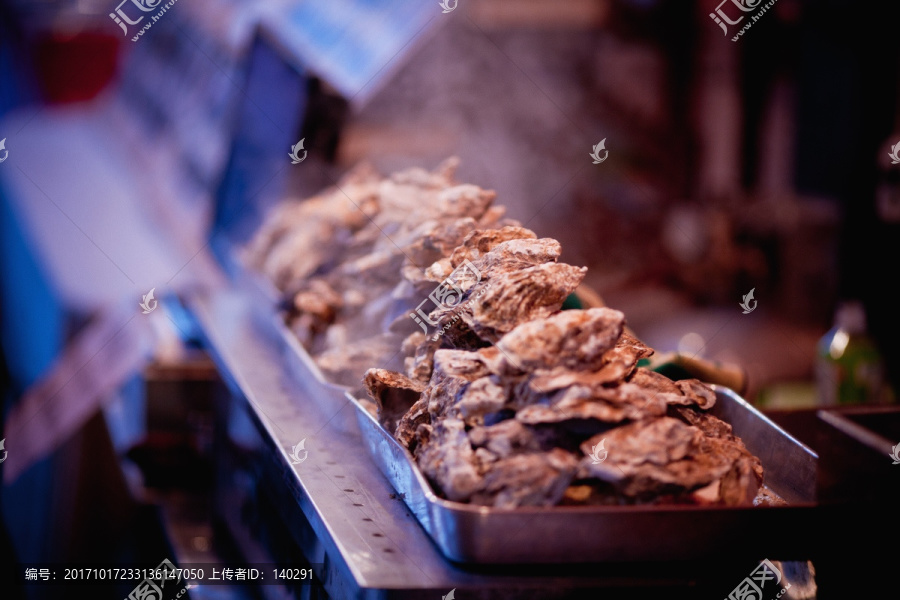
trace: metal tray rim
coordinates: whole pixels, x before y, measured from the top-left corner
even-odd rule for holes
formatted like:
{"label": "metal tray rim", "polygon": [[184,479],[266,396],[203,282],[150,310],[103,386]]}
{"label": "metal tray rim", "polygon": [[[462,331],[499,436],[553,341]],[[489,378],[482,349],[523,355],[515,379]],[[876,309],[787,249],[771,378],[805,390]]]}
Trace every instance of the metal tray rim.
{"label": "metal tray rim", "polygon": [[[788,506],[736,507],[688,505],[616,506],[573,506],[521,507],[510,509],[501,509],[484,506],[477,506],[445,499],[437,495],[419,468],[410,452],[397,441],[358,400],[351,392],[346,391],[345,395],[352,403],[358,412],[358,418],[367,419],[406,459],[406,465],[419,485],[425,499],[430,503],[448,511],[485,515],[509,515],[582,513],[586,514],[635,513],[651,511],[655,513],[670,512],[726,512],[772,510],[784,510],[788,508],[811,507],[816,505],[816,501],[800,502],[793,502]],[[711,384],[714,391],[727,395],[744,408],[751,411],[768,425],[817,460],[818,456],[814,451],[791,435],[769,419],[730,388]],[[383,471],[379,457],[373,457],[375,461]],[[402,494],[405,490],[396,490]]]}

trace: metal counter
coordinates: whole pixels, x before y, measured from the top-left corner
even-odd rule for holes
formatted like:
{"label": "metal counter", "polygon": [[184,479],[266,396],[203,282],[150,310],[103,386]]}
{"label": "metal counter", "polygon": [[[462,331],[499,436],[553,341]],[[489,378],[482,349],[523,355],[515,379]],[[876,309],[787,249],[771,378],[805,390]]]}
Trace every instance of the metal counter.
{"label": "metal counter", "polygon": [[[188,302],[220,371],[230,389],[229,405],[232,416],[243,414],[247,430],[241,433],[247,453],[243,460],[258,474],[243,484],[247,490],[224,499],[221,508],[227,519],[243,520],[251,532],[262,527],[261,520],[277,517],[305,558],[313,566],[329,598],[425,598],[437,600],[455,588],[458,600],[580,597],[587,589],[607,592],[609,597],[658,598],[661,592],[689,593],[694,597],[725,596],[756,564],[736,557],[742,541],[736,539],[731,550],[723,547],[721,560],[695,562],[578,564],[481,567],[460,566],[445,559],[369,457],[364,447],[352,406],[339,390],[298,375],[295,352],[272,318],[254,309],[253,300],[235,291],[220,291]],[[237,540],[250,561],[260,559],[260,547],[268,545],[265,540]],[[256,516],[247,499],[262,495],[270,499]],[[291,458],[292,447],[303,440],[305,448]],[[298,597],[320,598],[312,590],[304,590]],[[220,427],[237,427],[224,421]]]}

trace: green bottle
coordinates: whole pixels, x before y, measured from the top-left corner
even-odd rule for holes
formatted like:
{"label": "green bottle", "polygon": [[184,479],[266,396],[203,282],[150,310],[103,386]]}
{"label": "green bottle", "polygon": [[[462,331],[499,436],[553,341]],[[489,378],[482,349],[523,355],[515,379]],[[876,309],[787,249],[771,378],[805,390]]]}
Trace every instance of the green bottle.
{"label": "green bottle", "polygon": [[820,404],[827,406],[863,404],[878,404],[887,402],[887,389],[882,358],[876,346],[866,333],[866,318],[862,304],[856,300],[840,303],[835,316],[835,325],[819,342],[817,352],[816,377]]}

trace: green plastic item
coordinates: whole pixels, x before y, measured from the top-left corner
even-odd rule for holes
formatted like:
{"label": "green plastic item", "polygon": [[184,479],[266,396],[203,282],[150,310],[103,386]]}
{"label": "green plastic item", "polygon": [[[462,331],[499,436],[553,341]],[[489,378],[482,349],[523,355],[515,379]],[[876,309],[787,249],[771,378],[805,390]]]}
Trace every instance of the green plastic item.
{"label": "green plastic item", "polygon": [[565,299],[561,307],[561,311],[562,310],[584,309],[584,305],[578,296],[574,292]]}

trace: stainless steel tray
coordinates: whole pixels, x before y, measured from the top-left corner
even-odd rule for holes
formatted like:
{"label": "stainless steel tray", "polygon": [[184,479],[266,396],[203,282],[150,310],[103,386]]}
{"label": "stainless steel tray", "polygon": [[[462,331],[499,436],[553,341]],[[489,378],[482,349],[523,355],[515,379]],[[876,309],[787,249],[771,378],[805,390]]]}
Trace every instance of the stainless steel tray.
{"label": "stainless steel tray", "polygon": [[809,536],[801,535],[814,518],[817,455],[776,425],[730,389],[714,386],[718,400],[712,413],[731,424],[736,435],[740,436],[749,450],[759,457],[765,469],[765,484],[792,505],[787,507],[705,507],[683,506],[623,507],[556,507],[503,510],[448,501],[437,496],[409,453],[351,395],[362,436],[374,461],[442,552],[450,560],[467,563],[578,563],[604,561],[687,560],[721,555],[725,551],[730,556],[800,558],[809,551]]}
{"label": "stainless steel tray", "polygon": [[[813,536],[801,533],[813,530],[817,455],[768,419],[731,390],[715,386],[718,401],[712,412],[730,424],[751,452],[760,458],[765,469],[765,484],[793,506],[774,508],[635,507],[561,507],[503,510],[446,501],[435,494],[410,455],[344,387],[330,383],[278,314],[278,293],[266,279],[226,253],[226,261],[236,286],[253,301],[258,328],[272,336],[278,347],[284,348],[285,360],[302,386],[294,392],[318,408],[340,432],[358,429],[375,464],[399,494],[443,555],[456,562],[494,564],[531,563],[582,563],[604,561],[685,560],[719,556],[726,551],[729,557],[808,559]],[[355,410],[341,410],[348,398]]]}

